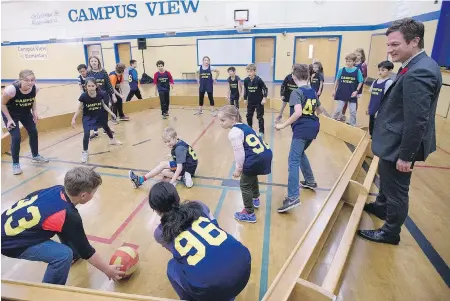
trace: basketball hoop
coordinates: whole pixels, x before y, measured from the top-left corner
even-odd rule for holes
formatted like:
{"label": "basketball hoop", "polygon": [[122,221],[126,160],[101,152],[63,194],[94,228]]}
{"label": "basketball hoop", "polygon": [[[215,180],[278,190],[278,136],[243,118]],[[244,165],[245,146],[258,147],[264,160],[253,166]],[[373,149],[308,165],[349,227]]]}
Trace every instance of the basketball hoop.
{"label": "basketball hoop", "polygon": [[238,33],[247,33],[251,32],[251,29],[249,28],[244,27],[245,22],[247,22],[247,20],[245,19],[237,19],[239,20],[235,20],[236,24],[235,27]]}

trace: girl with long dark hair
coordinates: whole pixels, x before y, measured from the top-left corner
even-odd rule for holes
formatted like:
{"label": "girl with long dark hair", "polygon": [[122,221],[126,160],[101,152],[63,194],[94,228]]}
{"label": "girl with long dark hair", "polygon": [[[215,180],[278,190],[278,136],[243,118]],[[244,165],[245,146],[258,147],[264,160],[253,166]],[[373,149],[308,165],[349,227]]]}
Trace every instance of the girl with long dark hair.
{"label": "girl with long dark hair", "polygon": [[149,205],[161,218],[161,223],[154,232],[155,240],[173,254],[173,258],[168,262],[167,275],[174,289],[182,300],[203,301],[232,301],[244,289],[249,279],[251,270],[251,258],[249,250],[232,236],[219,227],[217,221],[211,214],[208,207],[203,203],[196,201],[188,201],[181,203],[180,198],[174,186],[167,182],[159,182],[152,187],[149,194]]}

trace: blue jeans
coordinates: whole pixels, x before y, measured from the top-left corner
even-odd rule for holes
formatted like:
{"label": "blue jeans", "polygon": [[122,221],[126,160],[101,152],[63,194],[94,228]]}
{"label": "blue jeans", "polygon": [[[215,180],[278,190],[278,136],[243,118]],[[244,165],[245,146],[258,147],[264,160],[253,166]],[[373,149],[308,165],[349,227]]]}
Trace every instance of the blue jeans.
{"label": "blue jeans", "polygon": [[40,244],[32,246],[25,250],[18,258],[21,259],[44,262],[48,263],[46,271],[44,275],[43,282],[53,284],[65,285],[67,280],[73,257],[73,252],[71,248],[63,244],[50,240],[48,240]]}
{"label": "blue jeans", "polygon": [[296,139],[292,139],[290,151],[288,161],[288,197],[291,199],[295,199],[299,197],[299,169],[301,170],[303,175],[306,182],[311,183],[315,182],[314,176],[308,159],[305,153],[306,150],[309,146],[313,140]]}

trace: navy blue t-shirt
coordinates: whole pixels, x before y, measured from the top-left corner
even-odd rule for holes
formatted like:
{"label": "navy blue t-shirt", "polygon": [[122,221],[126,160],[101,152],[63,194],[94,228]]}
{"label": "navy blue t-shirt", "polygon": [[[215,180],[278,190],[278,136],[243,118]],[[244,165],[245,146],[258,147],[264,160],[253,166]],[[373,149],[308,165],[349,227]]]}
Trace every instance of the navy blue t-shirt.
{"label": "navy blue t-shirt", "polygon": [[302,108],[302,113],[301,117],[296,120],[291,126],[293,131],[293,139],[300,139],[311,140],[316,138],[319,131],[320,126],[319,119],[315,113],[316,108],[320,106],[320,102],[315,91],[309,86],[302,86],[292,92],[290,98],[289,102],[290,110],[290,116],[295,112],[294,106],[300,104]]}
{"label": "navy blue t-shirt", "polygon": [[183,164],[183,171],[182,175],[186,171],[193,175],[194,175],[198,164],[198,159],[197,155],[191,146],[179,138],[176,144],[171,151],[172,158],[173,157],[177,164]]}
{"label": "navy blue t-shirt", "polygon": [[243,173],[250,176],[261,175],[266,175],[271,173],[271,165],[273,156],[268,144],[258,136],[254,130],[249,126],[245,124],[239,123],[233,126],[242,130],[244,134],[244,140],[243,147],[244,145],[245,158],[243,168]]}
{"label": "navy blue t-shirt", "polygon": [[207,69],[203,69],[203,66],[200,66],[200,72],[199,70],[200,76],[200,88],[199,86],[200,92],[207,92],[212,93],[213,91],[213,82],[211,66],[210,65]]}
{"label": "navy blue t-shirt", "polygon": [[35,101],[36,94],[36,86],[33,86],[29,94],[23,94],[20,90],[19,83],[14,83],[13,86],[16,90],[15,96],[8,101],[6,105],[10,114],[13,119],[22,117],[23,116],[31,114],[31,110]]}
{"label": "navy blue t-shirt", "polygon": [[1,218],[1,253],[6,256],[14,258],[18,257],[27,249],[32,246],[42,243],[51,239],[57,233],[70,243],[83,259],[88,259],[96,252],[89,243],[85,233],[80,215],[61,185],[57,185],[31,193],[17,202],[10,208],[2,213]]}
{"label": "navy blue t-shirt", "polygon": [[[322,73],[319,72],[314,74],[314,77],[311,77],[310,81],[311,83],[311,88],[313,88],[317,94],[318,91],[319,93],[320,85],[321,81],[323,84],[324,80],[324,77]],[[323,87],[322,88],[323,90]]]}
{"label": "navy blue t-shirt", "polygon": [[348,70],[345,67],[341,69],[338,86],[335,96],[335,100],[347,101],[352,102],[357,102],[357,97],[351,97],[352,93],[357,90],[358,84],[359,84],[358,79],[358,75],[361,71],[355,67],[353,72],[346,71]]}
{"label": "navy blue t-shirt", "polygon": [[234,80],[231,79],[231,77],[228,77],[227,82],[229,83],[230,93],[230,99],[233,100],[239,99],[240,96],[239,91],[238,84],[239,86],[240,77],[236,75]]}

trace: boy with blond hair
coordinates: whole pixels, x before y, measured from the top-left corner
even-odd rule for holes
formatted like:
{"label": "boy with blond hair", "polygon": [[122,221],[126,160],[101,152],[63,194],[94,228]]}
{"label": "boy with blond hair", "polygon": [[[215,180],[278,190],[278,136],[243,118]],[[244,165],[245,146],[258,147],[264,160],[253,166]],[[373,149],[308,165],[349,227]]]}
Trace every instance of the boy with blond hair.
{"label": "boy with blond hair", "polygon": [[163,161],[151,171],[144,176],[137,176],[133,171],[129,170],[129,178],[135,188],[137,188],[143,184],[147,180],[160,174],[163,176],[163,180],[167,180],[175,186],[177,184],[177,180],[181,180],[189,189],[193,186],[193,182],[192,177],[194,176],[198,163],[198,158],[192,147],[182,140],[178,138],[176,131],[171,127],[166,127],[163,132],[162,137],[167,147],[171,148],[171,161]]}
{"label": "boy with blond hair", "polygon": [[340,69],[337,74],[333,92],[332,95],[338,102],[337,108],[333,116],[334,119],[338,120],[342,120],[342,111],[345,104],[349,102],[350,112],[350,117],[349,124],[355,127],[356,123],[356,118],[357,98],[358,92],[362,85],[364,81],[362,73],[359,68],[355,67],[356,56],[353,52],[345,57],[346,61],[346,66]]}

